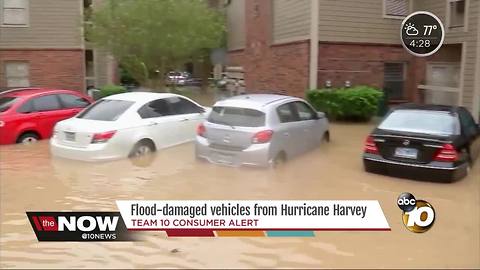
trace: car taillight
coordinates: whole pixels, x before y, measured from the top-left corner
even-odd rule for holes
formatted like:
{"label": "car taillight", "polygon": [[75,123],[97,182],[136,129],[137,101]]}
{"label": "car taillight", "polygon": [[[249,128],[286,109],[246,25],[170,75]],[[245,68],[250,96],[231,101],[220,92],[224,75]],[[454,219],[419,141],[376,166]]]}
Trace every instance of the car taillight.
{"label": "car taillight", "polygon": [[376,145],[373,137],[372,136],[368,136],[365,142],[364,151],[365,153],[378,154],[379,154],[379,151]]}
{"label": "car taillight", "polygon": [[273,131],[271,130],[265,130],[263,131],[257,132],[252,138],[252,143],[256,144],[265,143],[269,142],[271,139],[273,135]]}
{"label": "car taillight", "polygon": [[0,121],[0,127],[4,127],[5,126],[5,122],[4,121]]}
{"label": "car taillight", "polygon": [[439,149],[434,158],[435,161],[453,162],[458,160],[458,153],[454,146],[450,144],[444,144],[441,149]]}
{"label": "car taillight", "polygon": [[91,144],[96,143],[102,143],[106,142],[110,139],[115,135],[116,131],[107,131],[109,132],[98,133],[94,134],[92,140]]}
{"label": "car taillight", "polygon": [[203,123],[201,123],[197,126],[197,130],[196,131],[198,136],[205,137],[206,129]]}

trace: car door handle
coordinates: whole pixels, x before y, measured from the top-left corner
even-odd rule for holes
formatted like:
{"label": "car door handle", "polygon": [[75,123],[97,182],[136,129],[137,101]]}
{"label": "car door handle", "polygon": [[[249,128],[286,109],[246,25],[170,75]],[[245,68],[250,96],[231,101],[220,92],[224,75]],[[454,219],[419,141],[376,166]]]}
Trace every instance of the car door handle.
{"label": "car door handle", "polygon": [[150,121],[149,126],[154,126],[159,124],[156,122],[151,122]]}
{"label": "car door handle", "polygon": [[190,119],[184,119],[180,120],[180,122],[190,121],[188,120]]}
{"label": "car door handle", "polygon": [[304,129],[305,132],[309,132],[311,130],[309,129]]}
{"label": "car door handle", "polygon": [[287,132],[286,132],[282,134],[284,134],[284,136],[288,136],[287,137],[291,135]]}

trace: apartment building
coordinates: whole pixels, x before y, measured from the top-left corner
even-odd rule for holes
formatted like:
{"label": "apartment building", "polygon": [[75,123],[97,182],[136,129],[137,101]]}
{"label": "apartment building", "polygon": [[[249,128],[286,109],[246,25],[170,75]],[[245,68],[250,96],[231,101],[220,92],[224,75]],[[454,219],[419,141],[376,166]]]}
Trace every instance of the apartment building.
{"label": "apartment building", "polygon": [[[228,33],[228,65],[243,68],[247,91],[258,92],[267,89],[304,97],[304,91],[312,86],[310,80],[313,72],[316,87],[337,87],[364,84],[381,88],[387,93],[390,103],[419,102],[461,105],[467,107],[478,119],[480,114],[480,0],[261,0],[232,0],[226,2],[226,10]],[[400,29],[402,20],[410,13],[418,10],[429,11],[440,17],[445,27],[446,35],[443,47],[431,57],[421,58],[412,56],[402,47],[400,39]],[[310,72],[311,57],[317,54],[316,71]],[[315,31],[318,36],[318,51],[313,50],[312,37]],[[319,20],[312,23],[312,14]],[[314,8],[318,4],[318,10]]]}
{"label": "apartment building", "polygon": [[116,81],[116,62],[103,51],[93,48],[84,38],[83,26],[92,8],[99,4],[99,0],[0,0],[0,89],[23,87],[41,87],[71,89],[81,91],[85,91],[87,87],[98,87]]}

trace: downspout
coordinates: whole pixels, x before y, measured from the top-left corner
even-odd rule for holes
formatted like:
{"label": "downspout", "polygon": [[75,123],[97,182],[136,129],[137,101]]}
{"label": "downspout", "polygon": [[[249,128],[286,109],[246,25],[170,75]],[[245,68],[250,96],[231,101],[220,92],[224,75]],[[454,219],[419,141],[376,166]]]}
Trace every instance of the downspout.
{"label": "downspout", "polygon": [[310,33],[310,55],[309,76],[309,89],[317,89],[318,71],[318,56],[319,34],[319,0],[312,0],[311,3],[312,4],[310,18],[311,16]]}

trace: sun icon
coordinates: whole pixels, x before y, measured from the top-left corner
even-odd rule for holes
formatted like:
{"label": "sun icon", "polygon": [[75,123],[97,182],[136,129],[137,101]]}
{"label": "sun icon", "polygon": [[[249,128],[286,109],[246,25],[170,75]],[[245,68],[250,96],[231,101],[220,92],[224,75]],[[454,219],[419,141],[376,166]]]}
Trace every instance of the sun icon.
{"label": "sun icon", "polygon": [[407,35],[410,36],[415,36],[419,34],[418,28],[417,30],[415,26],[413,23],[407,23],[404,28],[406,32]]}
{"label": "sun icon", "polygon": [[407,30],[410,28],[414,27],[416,26],[412,23],[408,23],[406,24],[404,29]]}

